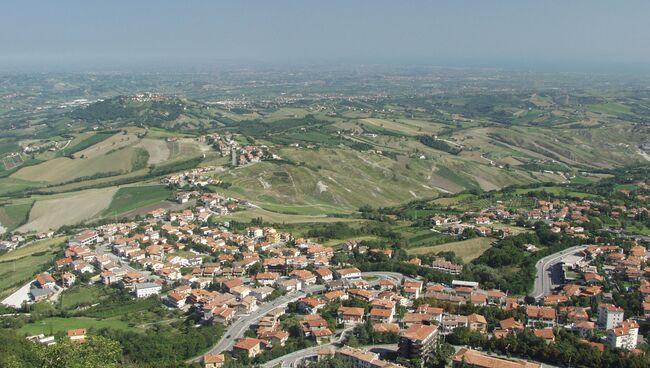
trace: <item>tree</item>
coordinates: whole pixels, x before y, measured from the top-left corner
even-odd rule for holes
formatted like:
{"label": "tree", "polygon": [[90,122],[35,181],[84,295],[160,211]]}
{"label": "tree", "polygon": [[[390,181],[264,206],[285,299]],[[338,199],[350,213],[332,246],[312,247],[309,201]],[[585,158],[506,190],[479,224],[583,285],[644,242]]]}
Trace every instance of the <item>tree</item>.
{"label": "tree", "polygon": [[41,367],[48,368],[109,368],[118,366],[118,361],[121,355],[121,349],[119,344],[115,341],[99,336],[89,336],[83,344],[66,339],[52,346],[38,346],[36,353],[42,364]]}

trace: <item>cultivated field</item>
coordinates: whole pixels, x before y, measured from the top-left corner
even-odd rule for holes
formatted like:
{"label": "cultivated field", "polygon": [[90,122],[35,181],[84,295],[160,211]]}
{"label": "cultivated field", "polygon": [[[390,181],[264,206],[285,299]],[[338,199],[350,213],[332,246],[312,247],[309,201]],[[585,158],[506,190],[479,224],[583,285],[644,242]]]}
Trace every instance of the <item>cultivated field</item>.
{"label": "cultivated field", "polygon": [[[34,166],[25,167],[14,173],[11,177],[29,181],[38,182],[58,183],[71,181],[77,178],[88,177],[102,173],[125,173],[131,171],[133,166],[133,162],[137,155],[137,149],[132,147],[127,147],[106,154],[100,155],[95,154],[86,158],[78,158],[72,159],[65,157],[61,157],[50,160]],[[90,150],[95,149],[91,147]]]}
{"label": "cultivated field", "polygon": [[81,151],[75,153],[73,157],[78,158],[83,156],[90,158],[102,156],[111,151],[120,149],[120,148],[135,144],[138,140],[137,136],[133,134],[123,134],[119,133],[113,135],[108,138],[97,143]]}
{"label": "cultivated field", "polygon": [[64,225],[78,223],[86,221],[95,217],[109,206],[117,189],[114,186],[109,188],[94,189],[78,192],[68,196],[38,201],[34,205],[30,213],[28,222],[16,230],[21,232],[44,231],[50,229],[56,229]]}
{"label": "cultivated field", "polygon": [[448,243],[434,246],[414,248],[406,250],[409,255],[417,255],[442,252],[453,251],[457,256],[462,258],[464,262],[469,262],[478,257],[491,247],[493,239],[482,237]]}
{"label": "cultivated field", "polygon": [[259,208],[253,208],[243,211],[237,212],[219,218],[225,220],[223,221],[232,220],[243,222],[248,222],[261,216],[265,222],[278,223],[284,223],[288,224],[295,223],[324,223],[348,221],[359,221],[355,219],[338,218],[334,217],[328,217],[324,215],[295,215],[278,213],[269,211]]}

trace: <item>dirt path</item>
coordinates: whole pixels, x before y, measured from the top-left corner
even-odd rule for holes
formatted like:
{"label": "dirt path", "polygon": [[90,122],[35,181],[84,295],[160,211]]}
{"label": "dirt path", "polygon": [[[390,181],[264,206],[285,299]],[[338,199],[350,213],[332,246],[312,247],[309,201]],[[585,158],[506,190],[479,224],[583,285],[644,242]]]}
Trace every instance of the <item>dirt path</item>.
{"label": "dirt path", "polygon": [[171,155],[171,152],[167,142],[158,139],[144,138],[134,147],[144,148],[149,154],[148,165],[154,165],[165,161],[169,159]]}

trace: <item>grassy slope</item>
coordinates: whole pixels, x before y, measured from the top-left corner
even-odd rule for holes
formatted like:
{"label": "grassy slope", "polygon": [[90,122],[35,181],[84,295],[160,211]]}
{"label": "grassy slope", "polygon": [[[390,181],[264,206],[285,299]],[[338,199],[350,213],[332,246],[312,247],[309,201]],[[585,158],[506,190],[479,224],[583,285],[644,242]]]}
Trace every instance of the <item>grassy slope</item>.
{"label": "grassy slope", "polygon": [[109,138],[115,134],[114,132],[98,132],[87,137],[79,141],[73,141],[64,149],[60,151],[62,156],[69,155],[83,150],[94,145],[103,141]]}
{"label": "grassy slope", "polygon": [[5,226],[9,232],[26,222],[28,218],[29,212],[31,209],[33,202],[28,202],[30,203],[25,203],[12,205],[8,205],[0,207],[0,225]]}
{"label": "grassy slope", "polygon": [[32,278],[44,267],[50,264],[53,260],[58,247],[66,238],[61,237],[37,242],[9,253],[0,256],[0,297],[5,297],[11,293],[14,289],[21,286]]}
{"label": "grassy slope", "polygon": [[118,189],[114,196],[110,205],[103,213],[106,215],[119,215],[136,209],[142,207],[154,204],[165,200],[170,196],[171,192],[165,185],[153,185],[151,186],[145,186],[123,187]]}
{"label": "grassy slope", "polygon": [[31,335],[45,333],[43,334],[48,334],[60,332],[66,332],[67,330],[79,328],[108,328],[124,330],[128,329],[130,327],[126,323],[118,319],[110,319],[98,320],[93,318],[75,317],[68,318],[52,317],[33,323],[28,323],[21,327],[18,331],[19,334]]}

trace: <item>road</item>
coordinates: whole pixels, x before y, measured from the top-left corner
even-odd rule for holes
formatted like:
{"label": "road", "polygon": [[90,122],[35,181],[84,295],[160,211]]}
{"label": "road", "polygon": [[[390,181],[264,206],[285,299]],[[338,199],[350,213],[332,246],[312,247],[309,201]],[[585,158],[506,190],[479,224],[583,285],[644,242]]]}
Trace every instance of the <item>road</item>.
{"label": "road", "polygon": [[579,251],[581,251],[587,248],[587,246],[573,246],[575,247],[568,248],[562,251],[543,258],[536,263],[536,278],[533,291],[530,295],[537,299],[539,299],[547,295],[551,294],[553,284],[551,279],[549,270],[555,265],[562,261],[562,259]]}
{"label": "road", "polygon": [[[290,303],[304,297],[309,293],[321,292],[325,290],[324,285],[311,285],[302,291],[289,293],[270,302],[261,304],[257,309],[250,314],[237,317],[234,322],[229,325],[225,331],[223,337],[205,354],[218,354],[224,351],[231,349],[237,339],[243,337],[245,332],[254,324],[265,315],[276,308],[285,307]],[[189,362],[196,362],[201,360],[202,355],[189,360]]]}
{"label": "road", "polygon": [[371,285],[374,285],[378,283],[380,279],[388,279],[393,281],[399,284],[401,284],[404,279],[409,280],[415,280],[396,272],[380,271],[377,272],[362,272],[362,277],[366,278],[370,277],[374,277],[378,278],[368,283]]}
{"label": "road", "polygon": [[[289,303],[294,302],[310,294],[322,292],[326,290],[324,285],[309,285],[303,291],[290,293],[279,298],[271,302],[260,304],[257,310],[248,315],[242,315],[236,318],[226,329],[223,336],[206,354],[219,354],[224,351],[230,350],[236,340],[243,337],[245,332],[265,315],[272,310],[281,307],[286,307]],[[377,277],[377,279],[369,284],[377,283],[382,278],[401,282],[403,275],[399,273],[391,272],[364,272],[361,277]],[[189,362],[197,362],[202,359],[202,354],[187,361]]]}
{"label": "road", "polygon": [[[316,346],[294,352],[272,360],[261,365],[262,368],[272,368],[279,365],[282,367],[294,367],[302,360],[306,358],[316,356],[319,350],[326,348],[339,347],[341,342],[335,342]],[[385,345],[374,345],[361,347],[365,350],[386,350],[397,351],[397,344],[387,344]]]}
{"label": "road", "polygon": [[29,294],[30,287],[34,280],[31,280],[28,282],[1,302],[3,303],[1,304],[18,309],[22,306],[23,302],[31,302],[31,298]]}

